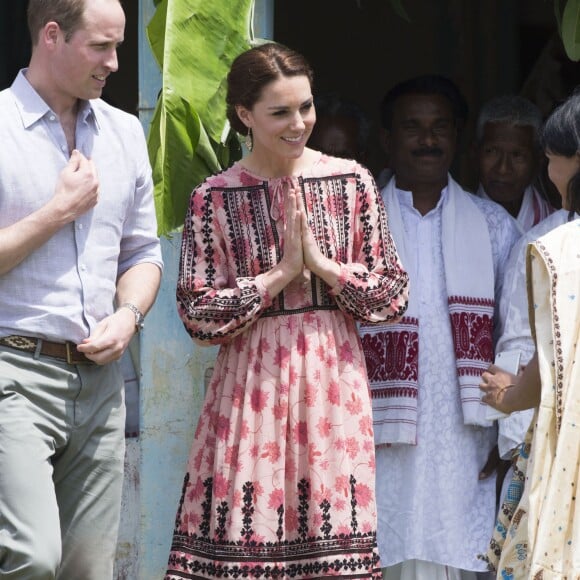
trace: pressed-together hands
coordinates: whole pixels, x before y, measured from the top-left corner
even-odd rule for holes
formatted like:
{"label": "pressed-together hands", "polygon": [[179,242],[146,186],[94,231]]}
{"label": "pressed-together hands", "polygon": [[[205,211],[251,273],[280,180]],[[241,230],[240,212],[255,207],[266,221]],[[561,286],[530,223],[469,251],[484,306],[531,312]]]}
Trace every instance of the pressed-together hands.
{"label": "pressed-together hands", "polygon": [[299,189],[287,185],[285,195],[284,251],[283,257],[279,264],[290,281],[303,274],[305,269],[309,270],[324,280],[332,287],[336,285],[340,271],[339,265],[322,254],[309,226],[307,212]]}

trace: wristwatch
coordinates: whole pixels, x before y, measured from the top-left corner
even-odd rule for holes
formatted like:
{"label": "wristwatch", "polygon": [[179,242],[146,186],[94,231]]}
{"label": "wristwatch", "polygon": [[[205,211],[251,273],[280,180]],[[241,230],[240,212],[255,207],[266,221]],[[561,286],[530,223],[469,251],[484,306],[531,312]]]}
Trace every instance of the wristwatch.
{"label": "wristwatch", "polygon": [[123,307],[127,308],[133,312],[135,316],[135,321],[136,331],[138,332],[142,330],[144,326],[144,322],[145,318],[143,314],[134,304],[128,302],[122,304],[121,307],[122,309]]}

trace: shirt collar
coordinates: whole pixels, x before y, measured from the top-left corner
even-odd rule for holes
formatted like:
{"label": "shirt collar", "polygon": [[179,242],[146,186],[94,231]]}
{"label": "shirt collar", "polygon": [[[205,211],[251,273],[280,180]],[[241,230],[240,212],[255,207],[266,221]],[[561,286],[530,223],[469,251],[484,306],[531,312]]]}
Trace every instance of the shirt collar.
{"label": "shirt collar", "polygon": [[[27,68],[20,70],[11,87],[12,92],[16,98],[16,104],[20,114],[24,127],[28,128],[48,114],[53,114],[51,109],[29,82],[25,75]],[[92,125],[95,131],[99,128],[97,116],[91,101],[82,100],[79,107],[78,119],[83,122]]]}
{"label": "shirt collar", "polygon": [[[400,201],[401,205],[406,207],[412,209],[414,208],[413,201],[413,196],[411,191],[406,190],[398,188],[396,184],[396,175],[394,184],[396,193]],[[448,196],[449,180],[448,182],[441,192],[440,197],[434,209],[435,210],[441,208]]]}

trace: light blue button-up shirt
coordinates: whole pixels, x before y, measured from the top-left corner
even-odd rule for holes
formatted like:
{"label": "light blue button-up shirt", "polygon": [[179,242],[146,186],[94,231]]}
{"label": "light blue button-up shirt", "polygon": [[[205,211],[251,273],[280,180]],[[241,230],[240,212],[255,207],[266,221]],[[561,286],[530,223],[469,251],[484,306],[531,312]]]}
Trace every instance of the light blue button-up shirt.
{"label": "light blue button-up shirt", "polygon": [[[76,148],[95,162],[99,183],[99,200],[96,206],[63,228],[9,272],[0,276],[0,337],[15,334],[33,336],[56,341],[68,340],[78,343],[92,332],[99,321],[113,312],[117,276],[137,264],[148,262],[163,267],[153,202],[151,172],[143,130],[137,118],[112,107],[99,99],[81,103],[76,128]],[[58,175],[68,162],[69,154],[65,135],[57,116],[31,86],[22,70],[10,88],[0,92],[0,227],[5,227],[18,221],[44,205],[53,196]]]}

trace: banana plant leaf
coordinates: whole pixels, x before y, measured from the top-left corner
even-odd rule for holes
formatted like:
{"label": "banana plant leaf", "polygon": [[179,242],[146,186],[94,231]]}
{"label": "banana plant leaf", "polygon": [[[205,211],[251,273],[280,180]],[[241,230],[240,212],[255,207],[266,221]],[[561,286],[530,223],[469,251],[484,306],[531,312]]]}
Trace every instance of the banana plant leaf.
{"label": "banana plant leaf", "polygon": [[223,169],[242,155],[238,138],[230,131],[225,112],[226,77],[233,58],[251,46],[254,0],[159,0],[156,4],[156,12],[147,27],[147,35],[154,56],[162,71],[162,86],[148,134],[148,150],[153,169],[154,192],[159,234],[163,236],[182,227],[191,191],[209,175]]}
{"label": "banana plant leaf", "polygon": [[580,0],[567,0],[566,4],[563,11],[561,25],[561,36],[566,53],[572,61],[576,61],[580,60]]}

